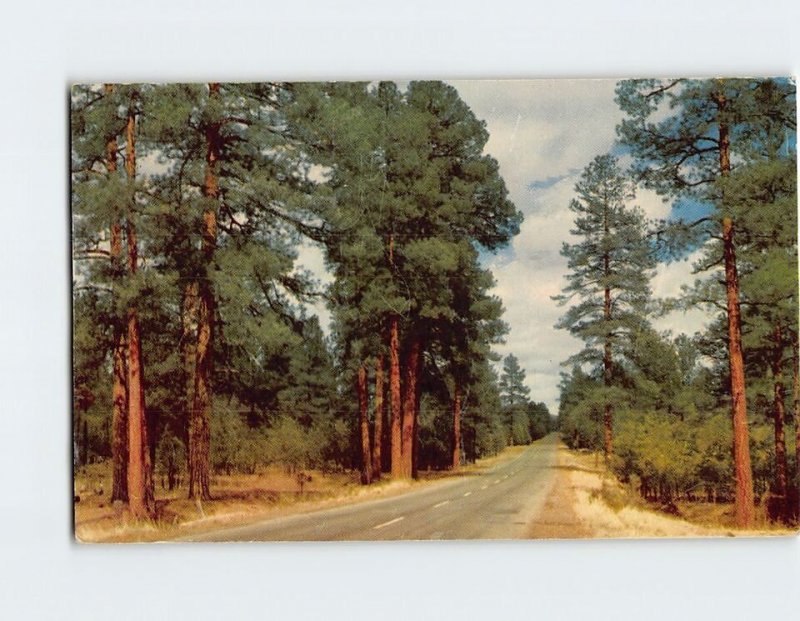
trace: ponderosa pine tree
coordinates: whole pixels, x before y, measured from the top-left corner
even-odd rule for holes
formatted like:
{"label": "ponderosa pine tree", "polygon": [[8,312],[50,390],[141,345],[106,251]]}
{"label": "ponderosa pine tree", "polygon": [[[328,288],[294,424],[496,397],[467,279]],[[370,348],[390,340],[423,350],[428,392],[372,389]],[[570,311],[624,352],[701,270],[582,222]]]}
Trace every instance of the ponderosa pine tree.
{"label": "ponderosa pine tree", "polygon": [[247,375],[251,380],[247,398],[266,393],[277,394],[281,385],[260,392],[254,385],[280,372],[270,364],[289,365],[288,344],[297,342],[302,328],[291,300],[303,301],[309,280],[302,274],[292,273],[298,230],[304,223],[306,182],[300,155],[287,131],[284,110],[292,102],[288,86],[280,84],[213,84],[205,85],[172,85],[153,87],[146,131],[147,140],[167,171],[153,177],[150,192],[163,208],[154,216],[162,226],[154,232],[154,244],[161,252],[160,268],[174,279],[180,293],[183,330],[182,340],[190,496],[200,499],[210,498],[210,422],[215,394],[232,394],[243,387],[238,378]]}
{"label": "ponderosa pine tree", "polygon": [[[488,137],[484,123],[478,120],[452,87],[440,82],[411,82],[405,95],[411,115],[423,124],[421,161],[426,172],[416,178],[405,193],[414,203],[399,219],[403,225],[402,245],[398,248],[400,272],[410,291],[409,327],[406,331],[406,349],[409,359],[404,386],[418,386],[425,356],[416,351],[431,351],[436,332],[436,326],[451,319],[454,291],[450,278],[472,259],[473,250],[465,241],[493,250],[503,245],[517,232],[521,217],[507,197],[507,190],[498,172],[497,162],[482,152]],[[407,393],[405,400],[404,429],[415,428],[420,394],[413,402]],[[416,471],[413,449],[410,455],[404,453],[406,468],[410,458],[412,476]],[[412,436],[415,443],[417,435],[414,430]],[[413,428],[407,417],[413,418]]]}
{"label": "ponderosa pine tree", "polygon": [[[721,237],[722,262],[724,270],[730,375],[730,387],[736,490],[736,524],[741,527],[752,526],[755,514],[749,444],[744,363],[741,334],[740,288],[736,248],[737,225],[730,200],[726,197],[724,179],[730,175],[733,161],[752,153],[763,127],[777,124],[789,129],[794,121],[794,86],[788,82],[769,79],[729,79],[695,80],[675,79],[671,80],[625,80],[617,85],[617,101],[627,116],[617,129],[621,142],[630,148],[634,157],[633,171],[646,186],[667,196],[699,198],[714,207],[712,214],[688,225],[710,223],[715,235]],[[655,122],[650,116],[668,109],[668,113]]]}
{"label": "ponderosa pine tree", "polygon": [[[476,411],[476,403],[490,403],[495,385],[483,367],[499,325],[500,303],[487,294],[492,277],[478,266],[478,246],[492,251],[517,232],[520,216],[509,201],[496,161],[482,153],[488,134],[453,88],[427,81],[402,92],[393,84],[367,85],[274,84],[146,85],[87,88],[73,114],[82,124],[75,141],[76,248],[101,258],[76,279],[92,288],[85,302],[117,322],[122,343],[117,388],[126,435],[137,445],[127,458],[168,464],[170,484],[175,484],[175,456],[186,454],[190,496],[208,499],[212,448],[218,467],[232,468],[227,450],[238,450],[247,428],[275,426],[270,432],[298,438],[329,424],[348,392],[337,384],[319,326],[303,314],[310,279],[293,268],[301,235],[324,243],[336,283],[330,290],[337,353],[347,364],[340,376],[358,398],[359,366],[367,379],[374,368],[374,390],[359,391],[373,401],[370,448],[361,459],[376,479],[382,466],[384,429],[398,432],[385,453],[398,453],[391,466],[407,477],[416,474],[421,393],[431,385],[433,358],[453,383],[452,408],[463,405],[466,442],[459,441],[453,416],[453,460],[463,443],[467,459],[496,450],[497,425],[493,414]],[[360,412],[336,431],[340,439],[350,431],[365,429]],[[129,471],[134,488],[149,487],[145,467]],[[337,462],[353,466],[356,454],[335,449]],[[215,448],[211,428],[226,430]],[[326,369],[319,381],[307,376],[320,366]],[[151,385],[143,384],[145,361]],[[129,400],[128,383],[135,385],[134,398]],[[89,441],[78,438],[85,456]],[[392,419],[383,420],[384,403]],[[108,374],[109,394],[115,384]]]}
{"label": "ponderosa pine tree", "polygon": [[436,330],[453,318],[451,281],[467,256],[472,261],[474,251],[468,239],[492,249],[505,242],[518,229],[519,215],[506,198],[506,189],[498,175],[496,162],[481,153],[487,137],[485,130],[459,98],[455,90],[440,83],[412,83],[404,95],[392,83],[382,83],[372,90],[363,85],[331,85],[304,110],[314,151],[321,164],[329,167],[327,184],[336,202],[324,213],[330,228],[327,257],[336,277],[331,299],[342,326],[348,326],[340,338],[347,341],[376,334],[386,334],[385,341],[371,346],[375,356],[386,355],[388,359],[391,465],[393,477],[412,477],[415,470],[416,421],[426,352],[434,349]]}
{"label": "ponderosa pine tree", "polygon": [[[135,302],[137,294],[138,245],[136,231],[138,204],[136,169],[136,119],[139,114],[138,92],[134,86],[98,86],[76,87],[73,92],[73,176],[75,195],[73,202],[76,219],[77,259],[109,257],[108,269],[91,267],[79,274],[82,287],[107,287],[111,297],[109,320],[113,326],[111,443],[113,467],[112,499],[127,501],[132,515],[139,518],[149,517],[153,511],[153,490],[142,379],[141,339]],[[120,150],[124,153],[124,177],[119,169]],[[123,232],[127,243],[127,252],[123,252]]]}
{"label": "ponderosa pine tree", "polygon": [[625,342],[646,323],[647,305],[650,298],[649,280],[653,272],[655,263],[652,250],[646,238],[646,224],[641,209],[628,206],[628,202],[635,198],[633,183],[619,169],[616,157],[604,155],[595,158],[584,171],[575,189],[578,196],[570,202],[570,209],[576,214],[575,227],[571,232],[580,239],[576,244],[563,244],[562,253],[568,260],[569,273],[563,294],[553,298],[562,306],[577,298],[577,303],[570,307],[557,325],[585,342],[584,349],[568,360],[567,364],[599,364],[602,368],[606,394],[602,396],[603,404],[604,454],[608,460],[613,450],[613,400],[611,393],[613,382],[615,358],[623,356]]}
{"label": "ponderosa pine tree", "polygon": [[529,404],[530,389],[525,385],[525,370],[520,367],[518,359],[514,354],[508,354],[503,361],[503,367],[499,382],[499,386],[504,412],[507,431],[510,444],[528,444],[531,439],[529,433],[527,419],[527,408]]}
{"label": "ponderosa pine tree", "polygon": [[797,511],[788,501],[790,479],[785,437],[787,386],[790,382],[792,349],[797,341],[797,219],[785,216],[797,205],[795,169],[796,159],[781,132],[768,158],[739,166],[725,181],[726,196],[734,207],[736,220],[739,224],[738,255],[741,275],[743,338],[748,368],[759,376],[769,376],[771,387],[771,416],[774,428],[775,462],[774,498],[771,514],[785,521],[792,520]]}
{"label": "ponderosa pine tree", "polygon": [[[129,507],[133,517],[144,518],[152,516],[155,510],[154,490],[150,446],[149,448],[142,357],[142,347],[137,307],[138,291],[135,290],[126,296],[127,304],[126,320],[127,326],[126,344],[127,348],[127,383],[128,463],[127,472]],[[127,251],[128,275],[134,280],[139,266],[138,245],[136,230],[137,212],[136,143],[139,94],[135,87],[130,89],[126,113],[125,138],[125,169],[127,178],[126,189],[127,204],[125,224]]]}
{"label": "ponderosa pine tree", "polygon": [[80,287],[95,286],[111,294],[111,304],[106,319],[112,327],[113,334],[112,365],[112,460],[113,464],[112,487],[112,499],[127,502],[127,419],[126,350],[123,311],[116,302],[125,270],[122,252],[122,222],[124,215],[124,207],[119,200],[121,181],[118,170],[118,138],[124,127],[124,121],[118,113],[119,101],[113,85],[100,86],[77,86],[73,88],[71,114],[74,233],[75,241],[73,250],[76,264],[81,266],[78,275]]}
{"label": "ponderosa pine tree", "polygon": [[512,407],[526,405],[529,399],[530,390],[525,384],[525,370],[520,367],[518,358],[513,354],[509,354],[504,358],[503,365],[503,369],[500,379],[499,386],[501,393],[501,397],[505,405]]}
{"label": "ponderosa pine tree", "polygon": [[461,265],[451,280],[453,317],[439,323],[435,328],[451,381],[452,432],[451,447],[453,469],[461,465],[462,445],[462,417],[464,404],[468,402],[470,389],[477,380],[475,373],[481,361],[493,359],[491,345],[499,343],[509,329],[501,319],[503,308],[499,298],[489,295],[488,291],[495,284],[490,272],[479,267],[476,252],[471,253],[465,248],[461,256]]}
{"label": "ponderosa pine tree", "polygon": [[444,314],[429,323],[432,337],[426,355],[431,366],[428,383],[438,384],[446,394],[450,413],[450,466],[456,468],[461,464],[463,448],[462,435],[462,413],[473,384],[480,379],[475,374],[479,369],[480,363],[497,357],[491,351],[491,345],[499,343],[508,328],[501,318],[503,310],[501,301],[488,293],[495,283],[490,271],[480,268],[477,251],[466,241],[459,249],[458,268],[449,274],[449,304],[452,314]]}

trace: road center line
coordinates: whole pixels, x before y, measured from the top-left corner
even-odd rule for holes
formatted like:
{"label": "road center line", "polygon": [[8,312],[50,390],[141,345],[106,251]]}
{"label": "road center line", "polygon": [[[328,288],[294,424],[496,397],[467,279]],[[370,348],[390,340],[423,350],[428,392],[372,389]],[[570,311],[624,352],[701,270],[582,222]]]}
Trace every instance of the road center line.
{"label": "road center line", "polygon": [[481,490],[484,490],[488,488],[488,485],[483,485],[481,488]]}
{"label": "road center line", "polygon": [[384,523],[378,525],[373,528],[374,529],[380,529],[390,525],[398,522],[404,519],[404,516],[400,516]]}
{"label": "road center line", "polygon": [[437,508],[447,504],[451,501],[450,500],[446,500],[434,505],[433,509],[434,508]]}
{"label": "road center line", "polygon": [[464,492],[463,497],[467,497],[471,495],[472,493],[473,492],[469,491],[465,493]]}
{"label": "road center line", "polygon": [[498,484],[500,481],[500,479],[496,479],[498,480],[494,480],[493,483],[494,484]]}

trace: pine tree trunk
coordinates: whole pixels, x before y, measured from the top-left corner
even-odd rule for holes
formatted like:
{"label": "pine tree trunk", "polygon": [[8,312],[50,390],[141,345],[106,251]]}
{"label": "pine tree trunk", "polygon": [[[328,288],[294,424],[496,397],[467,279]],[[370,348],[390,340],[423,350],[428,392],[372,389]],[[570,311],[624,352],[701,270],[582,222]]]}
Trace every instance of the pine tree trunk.
{"label": "pine tree trunk", "polygon": [[[127,345],[125,339],[124,321],[117,315],[114,322],[114,344],[112,364],[113,383],[112,388],[112,489],[111,500],[128,502],[127,468],[128,462],[128,452],[127,411],[128,407],[126,359],[127,355]],[[123,272],[122,265],[122,230],[119,222],[113,221],[110,228],[110,258],[112,272],[115,278],[120,278]],[[107,140],[105,165],[109,176],[115,176],[117,169],[118,143],[115,135]],[[113,92],[113,85],[107,83],[104,89],[107,96]]]}
{"label": "pine tree trunk", "polygon": [[788,486],[788,471],[784,428],[785,412],[784,399],[785,395],[782,378],[783,341],[781,325],[777,322],[773,334],[775,345],[771,362],[771,367],[773,378],[773,409],[776,469],[775,474],[775,493],[780,499],[780,514],[782,518],[786,518],[786,505]]}
{"label": "pine tree trunk", "polygon": [[382,354],[376,357],[375,366],[375,415],[372,454],[372,476],[373,480],[379,480],[381,476],[382,466],[382,447],[384,432],[384,419],[385,415],[384,398],[384,358]]}
{"label": "pine tree trunk", "polygon": [[197,327],[199,311],[199,296],[198,281],[190,280],[184,287],[181,304],[182,314],[181,318],[182,328],[181,346],[183,362],[184,393],[183,398],[185,429],[184,429],[186,446],[188,446],[188,429],[192,416],[196,363]]}
{"label": "pine tree trunk", "polygon": [[154,506],[154,494],[150,454],[147,439],[147,428],[144,407],[144,392],[141,377],[141,360],[140,337],[136,312],[130,312],[128,326],[128,382],[129,386],[128,399],[128,452],[129,456],[127,477],[128,481],[129,506],[132,516],[139,518],[151,517]]}
{"label": "pine tree trunk", "polygon": [[128,407],[126,358],[127,350],[124,331],[119,327],[115,327],[115,344],[113,353],[112,426],[112,501],[128,502],[128,484],[127,479],[128,457],[128,430],[127,411]]}
{"label": "pine tree trunk", "polygon": [[[128,483],[129,507],[132,515],[137,518],[152,517],[154,510],[154,494],[152,473],[147,435],[147,421],[146,417],[141,356],[141,343],[137,312],[134,302],[130,302],[127,312],[127,334],[128,356],[127,364],[128,408]],[[131,109],[128,115],[126,131],[126,152],[125,165],[129,185],[133,188],[136,170],[135,129],[135,115]],[[131,277],[137,272],[138,254],[136,231],[132,204],[128,207],[127,222],[128,270]],[[132,194],[129,201],[135,201]]]}
{"label": "pine tree trunk", "polygon": [[[393,478],[402,477],[403,470],[402,459],[402,414],[401,391],[401,377],[399,343],[399,317],[394,313],[390,318],[389,331],[389,401],[391,421],[391,458],[390,471]],[[394,268],[394,238],[390,235],[388,249],[390,270]]]}
{"label": "pine tree trunk", "polygon": [[[604,457],[607,464],[613,452],[613,406],[608,400],[604,406],[603,430],[604,434]],[[605,335],[603,364],[604,374],[604,385],[608,390],[612,383],[612,336],[610,332]],[[610,288],[606,286],[604,290],[604,321],[608,324],[611,320],[612,313]],[[610,278],[610,258],[608,252],[603,256],[604,266],[604,274],[605,278]],[[604,229],[605,235],[609,235],[609,224],[606,203],[606,210],[604,214]]]}
{"label": "pine tree trunk", "polygon": [[198,308],[198,324],[195,357],[194,390],[191,404],[188,434],[189,490],[189,498],[204,500],[210,499],[210,440],[211,394],[210,378],[211,372],[211,356],[213,321],[213,300],[210,300],[209,287],[201,283],[199,287]]}
{"label": "pine tree trunk", "polygon": [[[731,390],[731,404],[733,435],[733,447],[735,478],[735,521],[739,528],[753,527],[755,517],[754,494],[750,454],[744,367],[741,337],[741,324],[739,300],[739,286],[734,239],[734,223],[730,217],[722,217],[722,238],[723,244],[729,344],[729,359]],[[720,171],[723,176],[730,174],[730,143],[729,128],[724,119],[719,122],[719,149]],[[726,103],[724,95],[720,93],[717,97],[718,110],[721,116],[725,113]]]}
{"label": "pine tree trunk", "polygon": [[461,463],[461,397],[459,385],[457,381],[454,388],[453,405],[453,428],[452,451],[452,468],[455,469],[459,468]]}
{"label": "pine tree trunk", "polygon": [[417,336],[412,336],[405,363],[405,375],[403,401],[402,434],[402,453],[400,478],[412,478],[414,469],[413,464],[416,407],[416,400],[418,377],[418,371],[420,351],[420,343]]}
{"label": "pine tree trunk", "polygon": [[361,483],[367,485],[371,483],[372,468],[370,442],[370,434],[368,412],[367,375],[365,365],[361,364],[358,369],[357,376],[357,390],[359,413],[359,420],[361,443]]}
{"label": "pine tree trunk", "polygon": [[389,382],[391,421],[391,477],[401,477],[403,469],[402,462],[402,424],[401,379],[398,318],[394,315],[390,321],[390,372]]}
{"label": "pine tree trunk", "polygon": [[414,391],[413,434],[412,437],[412,478],[416,479],[418,475],[419,447],[419,417],[421,398],[421,382],[423,358],[420,351],[418,358]]}
{"label": "pine tree trunk", "polygon": [[[209,277],[216,244],[217,222],[217,203],[219,198],[218,165],[221,147],[220,123],[215,121],[208,124],[205,130],[206,146],[206,165],[203,192],[206,202],[203,219],[202,245],[204,264],[204,270],[198,286],[198,322],[195,355],[194,393],[189,423],[189,497],[201,500],[210,499],[210,424],[212,409],[212,380],[215,303],[213,290]],[[219,83],[210,83],[209,88],[209,98],[219,97]]]}

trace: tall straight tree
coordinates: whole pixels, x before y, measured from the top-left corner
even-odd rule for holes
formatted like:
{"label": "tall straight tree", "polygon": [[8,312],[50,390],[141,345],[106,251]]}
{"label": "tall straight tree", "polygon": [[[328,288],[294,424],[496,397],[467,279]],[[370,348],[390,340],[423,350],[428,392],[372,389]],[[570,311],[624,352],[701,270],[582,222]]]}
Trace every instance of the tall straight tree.
{"label": "tall straight tree", "polygon": [[212,381],[215,313],[215,298],[209,274],[217,242],[217,215],[219,208],[219,169],[222,152],[221,126],[220,83],[210,83],[208,87],[209,93],[203,127],[205,142],[205,172],[202,192],[205,200],[202,221],[202,263],[201,274],[197,284],[197,334],[194,348],[195,366],[193,376],[194,386],[188,426],[188,438],[189,496],[193,498],[210,499],[210,450],[212,398]]}
{"label": "tall straight tree", "polygon": [[292,300],[303,301],[308,282],[303,273],[292,273],[299,230],[304,226],[306,181],[300,155],[288,134],[283,108],[292,102],[288,85],[272,83],[256,84],[208,84],[152,86],[149,105],[156,111],[147,117],[146,137],[150,148],[168,169],[150,179],[149,192],[162,207],[154,214],[153,246],[160,250],[159,268],[173,279],[180,299],[183,332],[181,342],[185,381],[184,400],[190,497],[202,500],[210,497],[210,452],[212,411],[216,394],[238,395],[254,406],[269,391],[256,389],[255,383],[273,381],[272,404],[280,387],[274,378],[278,370],[269,368],[276,357],[289,364],[285,350],[290,343],[297,343],[302,322],[296,321]]}
{"label": "tall straight tree", "polygon": [[750,368],[761,376],[768,375],[772,385],[771,414],[774,430],[775,456],[775,478],[773,486],[777,517],[789,522],[796,510],[789,506],[788,498],[790,481],[784,428],[786,417],[786,387],[789,382],[792,351],[797,341],[798,326],[797,309],[798,292],[797,269],[797,219],[785,216],[794,210],[797,204],[796,179],[796,158],[792,148],[783,146],[784,137],[781,131],[771,157],[741,165],[725,180],[726,194],[732,204],[740,232],[738,242],[741,273],[743,340]]}
{"label": "tall straight tree", "polygon": [[[127,369],[126,365],[127,346],[120,319],[115,322],[112,370],[113,381],[112,398],[112,460],[113,464],[112,487],[112,501],[119,500],[128,503],[128,421],[127,415],[128,407]],[[122,273],[121,263],[122,259],[122,228],[120,222],[113,222],[110,228],[109,257],[112,264],[112,272],[118,276]],[[106,169],[109,175],[117,175],[118,143],[116,134],[109,134],[106,143]],[[104,92],[110,99],[115,87],[111,84],[105,84]]]}
{"label": "tall straight tree", "polygon": [[[154,508],[152,479],[142,378],[141,340],[136,302],[138,291],[138,247],[136,225],[139,210],[136,171],[137,118],[139,114],[139,94],[135,86],[108,85],[77,87],[73,92],[73,172],[75,184],[76,247],[80,259],[106,255],[110,258],[109,270],[87,270],[80,274],[82,286],[103,288],[107,283],[112,297],[109,320],[113,324],[111,446],[113,466],[112,499],[127,502],[134,518],[151,517]],[[124,177],[119,173],[120,151],[124,152]],[[127,240],[127,253],[123,253],[123,232]],[[106,239],[104,233],[106,229],[111,233]],[[100,161],[105,173],[99,171]],[[110,220],[110,229],[104,224]]]}
{"label": "tall straight tree", "polygon": [[736,249],[737,224],[722,181],[730,175],[733,160],[752,153],[759,132],[765,125],[780,124],[789,129],[794,121],[794,86],[787,82],[765,79],[729,79],[695,80],[673,79],[669,80],[631,80],[620,82],[617,87],[617,101],[627,116],[617,129],[621,142],[630,148],[634,157],[633,170],[645,185],[667,196],[690,196],[707,202],[715,208],[711,218],[702,218],[697,222],[711,220],[722,247],[721,262],[724,268],[735,480],[735,502],[736,524],[741,527],[753,526],[755,515],[741,331],[740,288]]}
{"label": "tall straight tree", "polygon": [[510,445],[520,445],[529,443],[531,439],[529,432],[529,426],[527,422],[527,409],[530,404],[529,396],[530,390],[525,384],[525,370],[519,366],[519,361],[515,355],[509,354],[503,361],[503,367],[499,384],[504,419]]}
{"label": "tall straight tree", "polygon": [[[409,313],[405,334],[407,357],[405,385],[418,386],[427,352],[434,350],[438,326],[452,322],[454,299],[457,293],[454,287],[454,277],[473,261],[474,245],[493,250],[505,244],[518,230],[521,215],[507,198],[507,191],[494,159],[482,153],[488,137],[484,122],[477,119],[455,89],[440,82],[411,82],[405,95],[409,115],[422,125],[423,131],[418,137],[417,156],[423,165],[406,190],[412,201],[398,218],[403,234],[398,265],[401,276],[409,291]],[[404,409],[404,429],[412,428],[413,445],[409,456],[404,443],[404,464],[410,458],[412,475],[416,469],[415,455],[417,415],[420,396],[417,392],[414,402],[407,394],[404,403],[412,409]],[[413,422],[406,422],[406,414],[413,418]]]}
{"label": "tall straight tree", "polygon": [[502,336],[507,333],[508,327],[501,319],[503,309],[501,301],[488,293],[495,283],[491,273],[479,267],[477,252],[472,246],[464,245],[462,250],[457,271],[451,277],[452,304],[453,316],[437,323],[435,328],[442,352],[442,356],[446,361],[452,383],[451,395],[452,423],[452,456],[451,467],[457,468],[461,465],[463,408],[468,399],[471,388],[478,380],[476,373],[480,363],[495,358],[491,352],[491,345],[501,342]]}
{"label": "tall straight tree", "polygon": [[383,458],[384,435],[386,430],[385,419],[385,409],[384,362],[384,354],[379,354],[375,359],[375,373],[374,414],[374,428],[372,450],[372,480],[377,480],[381,478]]}
{"label": "tall straight tree", "polygon": [[[136,305],[137,293],[134,289],[127,297],[127,381],[128,463],[127,472],[129,507],[132,515],[138,518],[150,517],[154,511],[154,490],[148,436],[142,357],[142,348],[138,314]],[[138,267],[138,245],[136,229],[137,208],[136,167],[136,142],[139,95],[135,88],[131,88],[126,117],[125,138],[125,169],[127,177],[127,195],[126,232],[128,256],[128,274],[134,280]]]}
{"label": "tall straight tree", "polygon": [[578,196],[569,204],[575,215],[575,227],[571,232],[580,239],[576,244],[563,244],[562,253],[568,260],[569,272],[564,293],[554,298],[562,306],[577,297],[577,303],[569,308],[557,325],[585,342],[586,348],[568,360],[566,364],[585,363],[601,365],[606,394],[603,398],[603,443],[606,460],[613,451],[613,401],[609,392],[613,383],[615,358],[624,355],[626,342],[644,325],[650,293],[649,281],[655,265],[652,251],[646,237],[646,225],[641,209],[628,206],[628,202],[635,198],[633,184],[619,168],[616,158],[610,155],[602,155],[594,159],[584,171],[575,189]]}

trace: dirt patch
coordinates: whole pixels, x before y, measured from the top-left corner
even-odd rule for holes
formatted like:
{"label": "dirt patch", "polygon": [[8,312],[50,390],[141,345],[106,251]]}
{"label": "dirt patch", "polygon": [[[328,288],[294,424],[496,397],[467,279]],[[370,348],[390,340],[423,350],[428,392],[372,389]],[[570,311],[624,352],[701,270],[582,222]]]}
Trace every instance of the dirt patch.
{"label": "dirt patch", "polygon": [[569,469],[558,466],[552,489],[535,521],[531,524],[528,533],[528,538],[541,539],[571,539],[592,538],[592,532],[580,519],[573,508],[577,500],[570,478]]}
{"label": "dirt patch", "polygon": [[650,510],[639,505],[626,489],[592,456],[571,451],[562,445],[558,450],[554,485],[539,515],[531,526],[529,536],[533,538],[637,538],[670,537],[723,536],[730,534],[722,530],[708,528]]}

